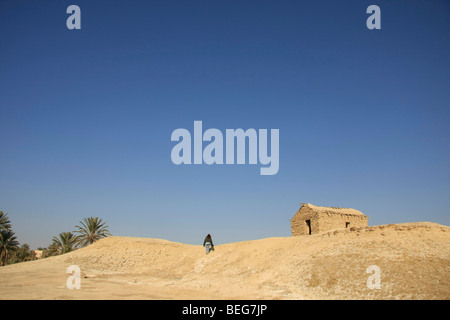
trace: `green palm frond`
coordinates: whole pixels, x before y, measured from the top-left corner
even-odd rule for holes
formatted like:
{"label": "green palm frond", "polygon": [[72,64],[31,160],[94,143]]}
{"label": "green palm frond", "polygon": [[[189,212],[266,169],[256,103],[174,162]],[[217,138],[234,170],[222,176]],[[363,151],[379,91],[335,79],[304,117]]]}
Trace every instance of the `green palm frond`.
{"label": "green palm frond", "polygon": [[0,211],[0,230],[11,230],[11,226],[10,221],[6,214],[2,211]]}
{"label": "green palm frond", "polygon": [[100,239],[111,235],[108,229],[110,227],[106,225],[106,222],[103,222],[101,218],[95,217],[90,217],[88,218],[84,218],[83,221],[80,221],[81,226],[76,226],[77,230],[78,231],[74,231],[79,234],[79,244],[82,246],[86,246],[95,242]]}
{"label": "green palm frond", "polygon": [[58,237],[53,237],[52,242],[53,240],[52,245],[56,250],[59,254],[64,254],[68,252],[72,251],[77,248],[76,247],[78,242],[78,237],[76,236],[71,232],[61,232]]}
{"label": "green palm frond", "polygon": [[16,240],[17,238],[12,230],[2,230],[4,229],[0,230],[0,265],[5,265],[9,258],[10,258],[11,252],[16,251],[19,247],[19,242]]}

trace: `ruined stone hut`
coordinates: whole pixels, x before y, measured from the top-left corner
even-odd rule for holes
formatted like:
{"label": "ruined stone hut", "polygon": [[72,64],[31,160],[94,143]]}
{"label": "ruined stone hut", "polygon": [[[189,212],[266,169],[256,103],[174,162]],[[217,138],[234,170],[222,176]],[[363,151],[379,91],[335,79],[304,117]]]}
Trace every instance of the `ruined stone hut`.
{"label": "ruined stone hut", "polygon": [[354,227],[363,227],[368,226],[368,217],[358,210],[347,208],[325,207],[302,203],[300,208],[291,220],[291,228],[293,236],[315,234],[332,230]]}

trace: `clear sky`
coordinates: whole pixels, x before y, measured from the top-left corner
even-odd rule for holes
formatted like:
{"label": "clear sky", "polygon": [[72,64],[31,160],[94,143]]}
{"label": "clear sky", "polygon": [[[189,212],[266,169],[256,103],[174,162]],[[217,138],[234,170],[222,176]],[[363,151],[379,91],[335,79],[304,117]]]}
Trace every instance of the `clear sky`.
{"label": "clear sky", "polygon": [[[450,225],[450,5],[448,1],[381,0],[327,1],[101,1],[49,1],[1,0],[0,10],[0,210],[7,212],[20,244],[27,243],[33,248],[49,245],[53,236],[72,230],[84,217],[98,216],[107,221],[112,235],[161,238],[191,244],[201,244],[205,235],[211,233],[216,244],[238,241],[290,235],[290,221],[302,202],[318,205],[355,208],[369,215],[369,225],[421,221],[429,221]],[[279,171],[275,176],[259,175],[260,165],[174,165],[171,160],[171,133],[179,127],[193,131],[194,120],[202,120],[204,129],[280,129]],[[66,8],[73,3],[81,8],[81,30],[68,30]],[[381,30],[368,30],[366,8],[374,3],[381,8]]]}

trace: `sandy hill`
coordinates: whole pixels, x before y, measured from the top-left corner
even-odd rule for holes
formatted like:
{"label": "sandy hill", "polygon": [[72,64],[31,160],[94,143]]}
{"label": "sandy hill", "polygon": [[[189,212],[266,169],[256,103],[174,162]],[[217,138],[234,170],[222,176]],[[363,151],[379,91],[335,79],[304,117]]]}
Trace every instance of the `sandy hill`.
{"label": "sandy hill", "polygon": [[[206,255],[202,245],[189,245],[157,239],[122,237],[108,237],[82,249],[63,255],[35,261],[0,267],[0,298],[7,299],[450,299],[450,227],[425,222],[375,226],[342,230],[315,235],[264,239],[218,245],[210,255]],[[81,290],[69,290],[66,286],[67,275],[66,270],[69,265],[78,265],[82,270]],[[377,265],[380,269],[380,289],[369,289],[366,282],[372,274],[365,273],[369,265]]]}

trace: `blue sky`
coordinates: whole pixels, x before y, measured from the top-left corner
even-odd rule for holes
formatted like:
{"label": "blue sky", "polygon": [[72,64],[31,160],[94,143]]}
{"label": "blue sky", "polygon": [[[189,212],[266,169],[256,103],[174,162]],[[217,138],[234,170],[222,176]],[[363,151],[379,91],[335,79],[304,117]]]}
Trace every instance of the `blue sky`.
{"label": "blue sky", "polygon": [[[211,233],[216,244],[277,236],[290,236],[290,221],[302,202],[359,209],[369,216],[371,225],[417,221],[430,221],[450,225],[450,161],[450,5],[445,1],[281,1],[132,1],[22,1],[2,0],[0,6],[0,209],[8,213],[20,243],[29,243],[32,248],[49,245],[53,236],[73,229],[83,217],[98,216],[106,220],[113,235],[162,238],[185,243],[201,244],[205,235]],[[171,133],[179,127],[193,131],[194,120],[202,120],[204,129],[280,129],[280,169],[275,176],[260,176],[259,165],[173,165],[170,156],[172,148]],[[367,6],[377,4],[381,10],[381,30],[369,30],[366,26]],[[81,30],[68,30],[66,9],[73,3],[81,8]]]}

